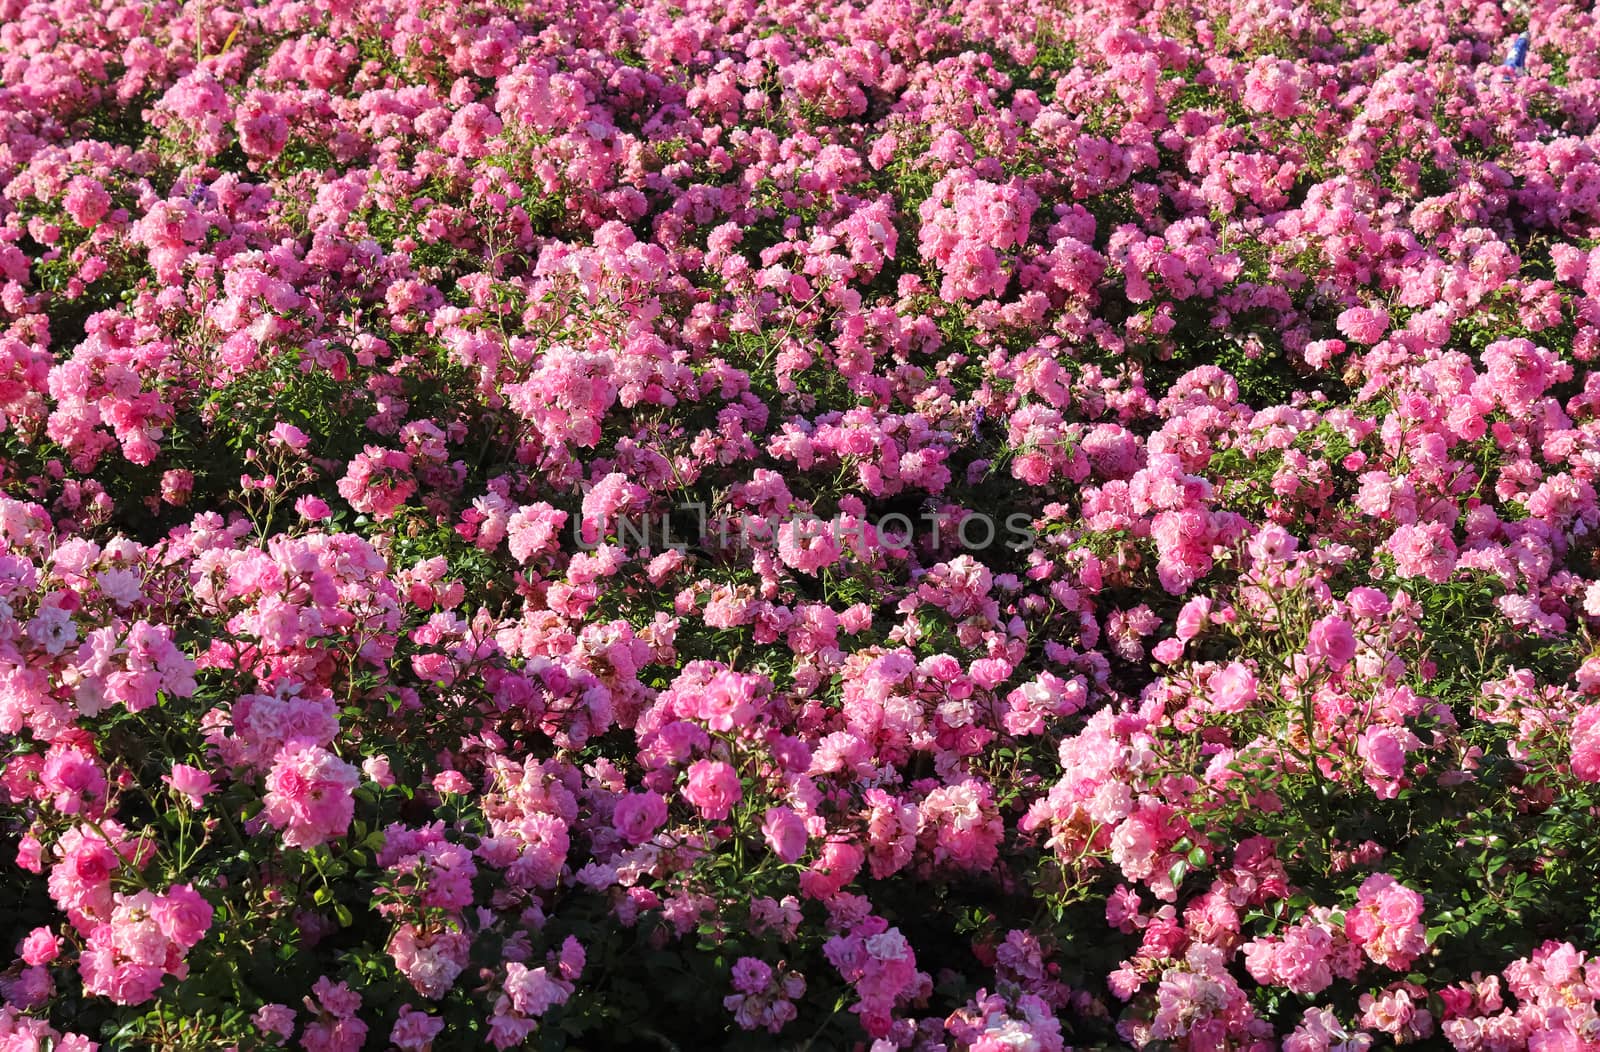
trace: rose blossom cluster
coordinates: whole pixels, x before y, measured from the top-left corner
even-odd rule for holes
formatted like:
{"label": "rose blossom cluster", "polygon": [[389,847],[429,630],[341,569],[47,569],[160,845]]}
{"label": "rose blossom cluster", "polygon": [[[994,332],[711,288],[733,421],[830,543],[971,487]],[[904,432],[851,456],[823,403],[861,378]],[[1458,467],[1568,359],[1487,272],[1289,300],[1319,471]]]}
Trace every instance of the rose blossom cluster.
{"label": "rose blossom cluster", "polygon": [[1562,0],[1509,5],[1291,0],[642,2],[267,0],[230,10],[197,0],[0,0],[0,840],[1,1049],[192,1048],[700,1047],[808,1040],[823,1048],[1363,1050],[1416,1043],[1476,1052],[1586,1048],[1600,1037],[1592,870],[1600,856],[1600,190],[1600,17]]}

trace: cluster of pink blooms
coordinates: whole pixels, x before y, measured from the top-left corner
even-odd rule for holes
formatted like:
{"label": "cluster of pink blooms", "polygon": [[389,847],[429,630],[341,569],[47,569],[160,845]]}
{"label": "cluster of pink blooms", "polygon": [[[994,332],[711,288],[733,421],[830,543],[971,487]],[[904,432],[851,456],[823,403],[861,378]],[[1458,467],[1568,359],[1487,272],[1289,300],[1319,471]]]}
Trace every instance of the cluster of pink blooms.
{"label": "cluster of pink blooms", "polygon": [[312,847],[344,835],[348,828],[354,809],[352,794],[360,779],[360,771],[321,747],[292,739],[279,749],[265,781],[266,792],[262,814],[266,821],[282,830],[282,842],[289,847]]}
{"label": "cluster of pink blooms", "polygon": [[1506,1052],[1600,1049],[1593,871],[1600,841],[1600,17],[1580,4],[1274,0],[829,0],[257,0],[0,0],[0,943],[0,1051],[138,1047],[431,1052],[454,1047],[767,1047],[1061,1052],[1101,1047],[1365,1052],[1398,1044]]}
{"label": "cluster of pink blooms", "polygon": [[533,969],[518,961],[508,962],[501,992],[494,1002],[493,1014],[489,1021],[489,1040],[498,1049],[517,1048],[537,1029],[539,1018],[552,1008],[564,1004],[574,993],[574,982],[583,972],[586,960],[584,950],[577,940],[569,936],[558,953],[552,951],[550,964]]}
{"label": "cluster of pink blooms", "polygon": [[734,964],[732,971],[732,985],[736,992],[723,998],[724,1007],[732,1013],[739,1026],[745,1030],[766,1029],[775,1035],[798,1016],[793,1001],[806,993],[805,977],[794,971],[776,971],[759,958],[745,957]]}
{"label": "cluster of pink blooms", "polygon": [[149,999],[168,974],[181,980],[188,974],[183,955],[201,939],[212,922],[212,905],[186,884],[158,896],[146,890],[133,895],[118,894],[108,921],[89,932],[78,966],[85,992],[107,998],[119,1004],[138,1004]]}

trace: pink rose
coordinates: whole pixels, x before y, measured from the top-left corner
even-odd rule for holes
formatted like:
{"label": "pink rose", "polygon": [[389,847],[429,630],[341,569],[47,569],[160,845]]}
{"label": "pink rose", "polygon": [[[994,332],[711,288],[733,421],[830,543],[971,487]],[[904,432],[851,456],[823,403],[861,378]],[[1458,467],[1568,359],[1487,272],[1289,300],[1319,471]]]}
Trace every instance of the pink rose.
{"label": "pink rose", "polygon": [[684,797],[698,809],[703,817],[713,820],[725,819],[733,806],[742,798],[742,789],[736,771],[728,763],[703,759],[692,764],[688,772],[688,782],[684,790]]}
{"label": "pink rose", "polygon": [[1574,716],[1570,725],[1571,754],[1570,767],[1573,776],[1583,781],[1600,782],[1600,705],[1590,705],[1578,711]]}
{"label": "pink rose", "polygon": [[1362,732],[1358,738],[1357,753],[1375,773],[1388,778],[1397,778],[1404,774],[1406,749],[1399,735],[1393,727],[1372,727]]}
{"label": "pink rose", "polygon": [[1312,625],[1306,650],[1310,656],[1323,659],[1333,669],[1342,668],[1352,660],[1356,651],[1356,640],[1352,627],[1341,618],[1330,616],[1320,619]]}
{"label": "pink rose", "polygon": [[767,810],[762,827],[762,831],[768,845],[776,856],[785,863],[794,863],[805,853],[808,835],[804,820],[793,809],[786,807],[777,807]]}
{"label": "pink rose", "polygon": [[309,443],[309,438],[301,429],[285,422],[279,422],[273,427],[268,440],[273,444],[282,446],[297,452],[305,449]]}
{"label": "pink rose", "polygon": [[636,845],[646,842],[667,818],[667,803],[660,794],[652,791],[624,796],[617,804],[613,813],[613,826],[628,843]]}
{"label": "pink rose", "polygon": [[311,522],[323,521],[331,517],[331,509],[327,502],[318,497],[307,495],[297,499],[295,505],[296,512],[304,519]]}
{"label": "pink rose", "polygon": [[395,778],[391,769],[390,762],[386,756],[380,754],[366,759],[362,764],[362,771],[370,781],[383,788],[392,787],[395,783]]}
{"label": "pink rose", "polygon": [[1207,682],[1208,695],[1217,712],[1236,713],[1242,712],[1258,698],[1258,683],[1256,677],[1249,667],[1240,662],[1234,662],[1213,673]]}
{"label": "pink rose", "polygon": [[59,953],[61,940],[49,928],[39,927],[32,930],[23,940],[19,952],[24,962],[32,967],[46,964],[56,959]]}
{"label": "pink rose", "polygon": [[214,789],[214,782],[209,772],[184,764],[174,764],[170,774],[163,779],[179,795],[185,797],[192,808],[202,807],[204,797]]}
{"label": "pink rose", "polygon": [[210,927],[214,912],[212,906],[189,885],[176,885],[157,901],[150,913],[162,934],[185,951],[197,944]]}

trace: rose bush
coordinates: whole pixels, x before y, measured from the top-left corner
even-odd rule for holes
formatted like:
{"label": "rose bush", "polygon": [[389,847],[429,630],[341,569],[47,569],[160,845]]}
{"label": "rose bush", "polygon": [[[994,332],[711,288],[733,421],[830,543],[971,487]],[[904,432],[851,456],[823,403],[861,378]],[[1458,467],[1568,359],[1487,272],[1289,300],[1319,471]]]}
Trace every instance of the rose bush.
{"label": "rose bush", "polygon": [[1363,1050],[1403,1044],[1470,1051],[1600,1049],[1600,369],[1600,21],[1584,5],[1210,0],[716,2],[0,0],[0,1049],[870,1048]]}

